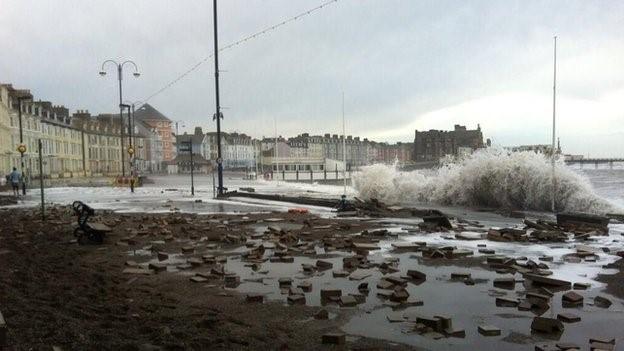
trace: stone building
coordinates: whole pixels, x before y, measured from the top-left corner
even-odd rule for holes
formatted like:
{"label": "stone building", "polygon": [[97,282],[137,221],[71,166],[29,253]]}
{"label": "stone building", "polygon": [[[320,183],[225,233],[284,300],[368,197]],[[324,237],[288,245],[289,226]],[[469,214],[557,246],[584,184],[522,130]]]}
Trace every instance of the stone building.
{"label": "stone building", "polygon": [[140,121],[149,128],[156,130],[160,137],[162,144],[162,157],[164,161],[170,161],[175,157],[174,142],[174,137],[172,131],[172,121],[167,117],[152,106],[150,104],[146,103],[136,110],[134,115],[136,121]]}
{"label": "stone building", "polygon": [[155,128],[152,128],[142,122],[137,121],[134,126],[135,126],[134,134],[138,136],[143,136],[145,140],[145,147],[144,152],[137,156],[137,164],[142,165],[140,169],[144,172],[155,173],[164,172],[163,160],[163,149],[162,138]]}
{"label": "stone building", "polygon": [[196,127],[193,134],[189,134],[185,133],[181,135],[177,135],[175,139],[176,149],[176,154],[179,155],[184,154],[188,154],[188,151],[180,151],[183,150],[188,150],[188,143],[191,143],[192,145],[193,154],[197,154],[201,155],[205,159],[210,159],[210,148],[208,135],[204,134],[201,127]]}
{"label": "stone building", "polygon": [[375,153],[370,151],[374,148],[373,143],[366,139],[361,140],[360,137],[346,136],[346,140],[343,144],[344,139],[342,135],[338,135],[324,134],[323,136],[317,135],[310,135],[306,132],[295,137],[288,139],[288,144],[293,147],[297,147],[303,150],[301,156],[314,157],[323,157],[327,159],[342,161],[346,152],[346,159],[347,169],[355,168],[369,164],[373,161],[372,156]]}
{"label": "stone building", "polygon": [[438,161],[442,158],[448,155],[455,156],[484,147],[483,136],[479,125],[476,130],[468,130],[465,126],[455,125],[453,131],[432,130],[421,132],[417,130],[415,132],[413,160],[416,162],[421,162]]}
{"label": "stone building", "polygon": [[[224,169],[254,169],[256,162],[260,162],[260,151],[261,145],[260,141],[256,140],[245,134],[234,132],[233,133],[221,132],[221,149]],[[217,160],[217,139],[216,132],[209,132],[207,135],[209,147],[210,160]]]}
{"label": "stone building", "polygon": [[376,143],[375,147],[376,155],[375,162],[387,164],[393,164],[398,161],[401,164],[411,163],[413,161],[414,149],[414,144],[412,143],[397,142],[396,144],[380,143]]}
{"label": "stone building", "polygon": [[[38,141],[42,140],[43,170],[43,176],[53,178],[73,177],[85,175],[82,134],[80,130],[72,126],[72,120],[67,109],[62,106],[56,106],[47,101],[34,101],[32,94],[27,90],[14,89],[11,84],[0,84],[0,172],[7,174],[14,166],[21,170],[23,161],[23,172],[26,178],[31,178],[39,175],[38,156]],[[17,149],[20,144],[20,133],[22,137],[22,142],[26,148],[23,159]],[[20,96],[27,99],[20,102]],[[21,111],[21,129],[20,126],[20,109]]]}

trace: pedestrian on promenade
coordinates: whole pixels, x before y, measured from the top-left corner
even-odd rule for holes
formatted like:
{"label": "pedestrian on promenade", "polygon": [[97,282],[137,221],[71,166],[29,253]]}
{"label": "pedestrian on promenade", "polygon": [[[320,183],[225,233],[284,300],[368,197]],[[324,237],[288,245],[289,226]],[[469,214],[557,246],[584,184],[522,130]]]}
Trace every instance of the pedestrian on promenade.
{"label": "pedestrian on promenade", "polygon": [[13,167],[13,171],[9,174],[9,180],[12,186],[13,192],[16,197],[19,195],[19,188],[21,177],[21,175],[19,171],[17,171],[16,167]]}

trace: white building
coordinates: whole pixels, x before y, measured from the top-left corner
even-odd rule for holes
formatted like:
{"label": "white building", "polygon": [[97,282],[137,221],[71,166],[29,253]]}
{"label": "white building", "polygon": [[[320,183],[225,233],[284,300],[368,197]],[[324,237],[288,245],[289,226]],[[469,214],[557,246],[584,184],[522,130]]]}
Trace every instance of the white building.
{"label": "white building", "polygon": [[[221,132],[221,149],[224,169],[254,169],[259,158],[260,148],[260,143],[256,140],[245,134],[233,133],[229,133]],[[211,160],[217,160],[217,139],[216,132],[207,133],[208,143],[208,152]]]}

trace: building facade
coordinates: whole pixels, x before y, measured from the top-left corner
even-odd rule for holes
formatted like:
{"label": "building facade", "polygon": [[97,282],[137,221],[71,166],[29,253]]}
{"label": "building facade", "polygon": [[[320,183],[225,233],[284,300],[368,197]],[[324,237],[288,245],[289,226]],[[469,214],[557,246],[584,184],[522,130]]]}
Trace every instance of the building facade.
{"label": "building facade", "polygon": [[423,132],[415,131],[415,135],[413,147],[413,161],[420,162],[438,161],[447,155],[458,156],[462,153],[466,153],[467,150],[474,150],[484,147],[483,136],[479,125],[476,130],[468,130],[465,126],[455,125],[453,131],[431,130]]}
{"label": "building facade", "polygon": [[[57,106],[47,101],[35,101],[29,91],[16,89],[11,84],[0,84],[0,172],[6,175],[15,167],[22,170],[26,179],[39,176],[38,143],[40,139],[42,144],[43,178],[66,178],[88,176],[117,176],[121,174],[121,152],[125,152],[126,170],[133,169],[140,173],[159,170],[163,159],[162,142],[156,128],[151,128],[140,122],[136,124],[130,139],[128,126],[124,124],[125,133],[124,141],[125,147],[133,145],[134,153],[131,157],[126,150],[121,151],[121,135],[122,125],[118,115],[109,114],[93,116],[87,111],[79,110],[71,116],[68,109],[63,106]],[[26,149],[22,157],[17,148],[22,143]]]}
{"label": "building facade", "polygon": [[135,121],[141,122],[149,128],[156,131],[160,137],[160,140],[162,144],[162,157],[164,161],[168,161],[173,160],[175,156],[174,143],[174,135],[172,129],[172,121],[167,117],[152,106],[146,103],[136,110],[134,114]]}
{"label": "building facade", "polygon": [[[221,132],[221,151],[223,168],[230,170],[238,169],[239,170],[247,170],[255,168],[256,162],[260,162],[261,142],[245,134],[235,132],[231,133]],[[218,152],[217,147],[217,137],[216,132],[210,132],[206,134],[208,142],[208,149],[209,159],[216,161]]]}

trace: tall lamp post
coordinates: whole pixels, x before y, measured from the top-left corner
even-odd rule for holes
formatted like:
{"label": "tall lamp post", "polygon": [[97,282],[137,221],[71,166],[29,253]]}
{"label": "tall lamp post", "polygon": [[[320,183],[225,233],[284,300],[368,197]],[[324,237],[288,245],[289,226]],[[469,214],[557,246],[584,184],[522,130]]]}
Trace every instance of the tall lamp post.
{"label": "tall lamp post", "polygon": [[18,103],[18,110],[19,130],[20,144],[17,149],[18,152],[20,152],[21,174],[22,178],[22,194],[26,196],[26,183],[24,173],[24,154],[27,150],[27,148],[23,141],[22,113],[22,101],[29,100],[31,99],[31,96],[27,95],[17,97]]}
{"label": "tall lamp post", "polygon": [[[134,137],[135,115],[135,106],[138,105],[142,106],[145,103],[142,101],[137,101],[133,102],[125,102],[129,109],[129,118],[128,122],[129,138],[130,147],[128,150],[131,158],[130,163],[131,171],[130,169],[130,174],[134,176],[133,172],[135,167],[134,161],[135,159],[134,155],[137,147],[135,138]],[[132,150],[132,152],[129,151]]]}
{"label": "tall lamp post", "polygon": [[[131,193],[134,193],[134,185],[133,162],[133,156],[135,151],[133,146],[132,137],[131,122],[132,118],[131,113],[131,106],[127,104],[121,104],[123,109],[127,109],[128,113],[128,133],[129,145],[127,149],[130,169],[129,171],[130,177],[130,189]],[[122,122],[121,127],[122,131],[126,128],[123,124],[123,117],[121,120]],[[122,132],[122,146],[123,144],[123,137],[124,133]],[[123,158],[122,161],[123,163]]]}
{"label": "tall lamp post", "polygon": [[134,77],[139,77],[140,75],[137,65],[133,61],[129,60],[119,63],[113,60],[107,60],[102,63],[101,70],[99,74],[104,77],[107,73],[105,70],[105,66],[109,63],[113,64],[117,67],[119,87],[119,103],[121,127],[120,126],[121,134],[121,154],[122,176],[126,177],[125,176],[124,138],[123,115],[123,105],[122,90],[123,68],[124,64],[131,64],[134,68]]}
{"label": "tall lamp post", "polygon": [[224,117],[220,111],[221,107],[220,105],[219,86],[218,50],[217,11],[217,0],[213,0],[213,13],[214,35],[214,53],[215,75],[215,84],[216,106],[216,112],[213,119],[216,119],[217,133],[217,155],[218,179],[218,195],[222,195],[224,191],[223,184],[223,168],[222,161],[221,138],[221,133],[220,120]]}

